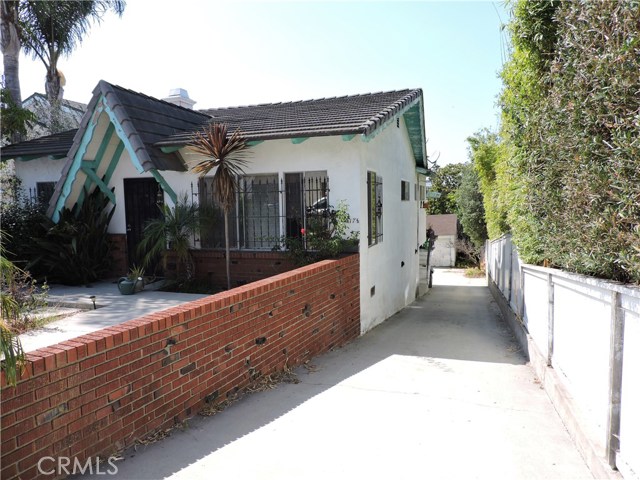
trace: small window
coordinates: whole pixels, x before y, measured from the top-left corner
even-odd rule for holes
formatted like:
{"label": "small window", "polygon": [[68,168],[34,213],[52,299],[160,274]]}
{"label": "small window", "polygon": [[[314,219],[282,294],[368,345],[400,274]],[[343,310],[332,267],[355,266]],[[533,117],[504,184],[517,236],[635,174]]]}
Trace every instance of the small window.
{"label": "small window", "polygon": [[404,201],[409,201],[410,199],[410,182],[402,180],[401,183],[401,200]]}
{"label": "small window", "polygon": [[372,246],[382,241],[383,223],[383,218],[382,177],[376,175],[376,173],[369,171],[367,175],[368,207],[368,245]]}
{"label": "small window", "polygon": [[37,201],[42,204],[48,204],[53,195],[55,188],[56,182],[37,182],[36,187],[37,197]]}

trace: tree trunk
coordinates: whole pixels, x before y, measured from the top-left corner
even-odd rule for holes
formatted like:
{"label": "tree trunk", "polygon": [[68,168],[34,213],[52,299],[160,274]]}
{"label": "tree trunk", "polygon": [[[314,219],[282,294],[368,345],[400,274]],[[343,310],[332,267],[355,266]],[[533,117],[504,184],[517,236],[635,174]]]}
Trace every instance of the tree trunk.
{"label": "tree trunk", "polygon": [[21,45],[18,29],[18,18],[17,3],[19,2],[3,0],[1,4],[0,46],[3,56],[5,82],[5,86],[11,94],[13,100],[17,106],[22,107],[22,102],[19,75],[19,56]]}
{"label": "tree trunk", "polygon": [[[19,57],[21,46],[18,29],[18,2],[14,1],[2,0],[1,4],[0,23],[0,47],[3,57],[4,75],[5,87],[10,94],[12,99],[17,107],[22,108],[22,102],[19,75]],[[15,138],[11,139],[13,143],[20,141],[21,139],[19,134],[15,134]]]}
{"label": "tree trunk", "polygon": [[225,253],[226,267],[227,285],[227,289],[230,290],[231,288],[230,260],[229,232],[228,223],[228,212],[225,208],[224,222],[225,232]]}
{"label": "tree trunk", "polygon": [[61,108],[63,93],[63,88],[60,74],[57,69],[57,66],[53,64],[49,66],[46,77],[45,88],[50,107],[50,134],[58,133],[65,130],[62,125],[62,115]]}

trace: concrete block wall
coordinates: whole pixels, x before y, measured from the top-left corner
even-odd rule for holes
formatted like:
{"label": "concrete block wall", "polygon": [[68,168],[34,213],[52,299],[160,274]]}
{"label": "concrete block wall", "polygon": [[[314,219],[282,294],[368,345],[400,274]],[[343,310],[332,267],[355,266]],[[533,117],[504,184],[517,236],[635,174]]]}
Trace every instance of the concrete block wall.
{"label": "concrete block wall", "polygon": [[2,454],[0,478],[50,478],[38,474],[37,463],[43,457],[68,457],[81,462],[97,456],[107,456],[161,429],[167,428],[196,413],[207,404],[217,404],[248,384],[256,377],[301,364],[309,358],[355,339],[360,333],[359,255],[353,255],[339,260],[327,260],[115,326],[29,353],[26,369],[16,387],[8,387],[2,375],[1,408]]}
{"label": "concrete block wall", "polygon": [[637,380],[640,372],[640,289],[635,285],[628,285],[544,267],[522,264],[509,235],[487,243],[487,271],[490,288],[507,317],[513,317],[514,330],[528,353],[531,363],[582,454],[597,478],[616,478],[619,470],[625,478],[636,478],[640,468],[640,384]]}

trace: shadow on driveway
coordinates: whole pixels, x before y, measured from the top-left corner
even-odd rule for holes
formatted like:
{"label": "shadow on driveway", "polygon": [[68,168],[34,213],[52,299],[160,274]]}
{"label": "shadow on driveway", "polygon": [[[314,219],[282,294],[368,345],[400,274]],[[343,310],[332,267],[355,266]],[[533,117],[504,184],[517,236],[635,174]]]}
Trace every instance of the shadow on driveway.
{"label": "shadow on driveway", "polygon": [[[296,369],[300,384],[280,384],[275,389],[248,395],[214,417],[195,417],[162,441],[128,450],[118,464],[119,473],[109,478],[140,479],[179,478],[294,478],[587,478],[588,473],[546,397],[537,386],[495,304],[481,278],[463,286],[436,284],[430,293],[347,346],[313,359],[308,366]],[[530,445],[549,444],[532,454]]]}

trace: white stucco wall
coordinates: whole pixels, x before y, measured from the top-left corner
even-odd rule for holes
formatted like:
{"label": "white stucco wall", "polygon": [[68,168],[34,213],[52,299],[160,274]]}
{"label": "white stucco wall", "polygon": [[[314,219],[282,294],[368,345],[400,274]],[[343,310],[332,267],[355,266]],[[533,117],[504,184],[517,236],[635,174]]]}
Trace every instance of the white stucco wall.
{"label": "white stucco wall", "polygon": [[456,259],[455,240],[455,236],[451,235],[439,235],[434,244],[434,249],[431,254],[430,260],[431,266],[438,267],[454,267]]}
{"label": "white stucco wall", "polygon": [[59,179],[66,160],[65,158],[52,160],[46,157],[25,161],[14,161],[14,170],[16,175],[22,182],[22,189],[24,194],[28,197],[30,189],[36,191],[37,182],[57,182]]}
{"label": "white stucco wall", "polygon": [[[403,121],[397,128],[395,122],[390,122],[389,126],[368,142],[363,142],[360,177],[360,201],[364,212],[361,219],[360,247],[361,267],[361,329],[363,333],[390,317],[415,299],[419,277],[419,245],[425,241],[425,233],[419,231],[419,216],[424,214],[415,195],[415,186],[418,181],[415,163],[407,133]],[[383,179],[383,241],[369,248],[367,238],[367,196],[366,179],[367,171],[374,171]],[[401,179],[410,182],[410,201],[401,201]],[[374,286],[376,292],[371,294]]]}

